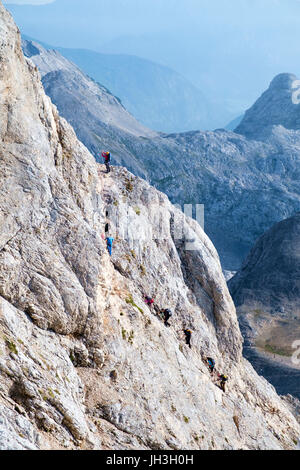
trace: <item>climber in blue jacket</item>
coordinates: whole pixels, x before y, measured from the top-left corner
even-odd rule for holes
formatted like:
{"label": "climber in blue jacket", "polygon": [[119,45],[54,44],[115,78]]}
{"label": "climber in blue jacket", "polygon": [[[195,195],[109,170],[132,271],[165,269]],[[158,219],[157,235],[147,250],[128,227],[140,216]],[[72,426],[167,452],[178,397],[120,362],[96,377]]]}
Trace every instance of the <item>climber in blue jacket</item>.
{"label": "climber in blue jacket", "polygon": [[110,237],[106,237],[107,247],[110,257],[112,254],[112,247],[114,240],[114,238]]}

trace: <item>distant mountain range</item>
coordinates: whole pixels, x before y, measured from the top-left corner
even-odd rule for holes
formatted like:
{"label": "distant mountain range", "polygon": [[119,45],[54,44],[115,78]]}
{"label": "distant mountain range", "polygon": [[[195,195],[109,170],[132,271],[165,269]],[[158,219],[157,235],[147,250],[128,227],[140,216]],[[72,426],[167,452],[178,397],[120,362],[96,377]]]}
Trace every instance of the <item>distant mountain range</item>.
{"label": "distant mountain range", "polygon": [[222,122],[216,115],[216,111],[203,93],[199,90],[180,74],[168,68],[147,60],[128,55],[102,54],[87,50],[58,48],[59,52],[67,58],[78,65],[85,73],[111,90],[114,94],[120,98],[124,106],[143,124],[158,131],[167,132],[185,131],[196,129],[212,129]]}
{"label": "distant mountain range", "polygon": [[22,45],[25,56],[32,59],[42,75],[42,81],[46,92],[59,109],[62,115],[72,124],[78,136],[90,150],[98,161],[103,161],[99,151],[108,147],[113,154],[115,163],[126,165],[137,174],[146,177],[147,175],[140,162],[133,153],[129,152],[130,142],[138,137],[147,138],[157,136],[155,132],[143,126],[124,108],[119,99],[114,96],[111,92],[82,73],[78,67],[66,59],[58,52],[54,50],[47,50],[39,44],[31,41],[23,40]]}
{"label": "distant mountain range", "polygon": [[[156,133],[139,125],[115,97],[83,74],[78,68],[56,53],[39,48],[33,45],[36,49],[24,48],[25,52],[41,69],[45,89],[64,117],[71,122],[78,136],[96,157],[102,147],[111,150],[114,163],[125,165],[134,173],[147,179],[159,189],[167,194],[172,202],[183,204],[205,204],[205,229],[217,248],[225,270],[236,271],[256,239],[275,223],[300,211],[300,131],[286,129],[282,126],[269,126],[269,119],[266,133],[259,140],[249,139],[243,135],[221,129],[214,132],[195,131],[191,132],[166,134]],[[244,119],[241,124],[247,132]]]}
{"label": "distant mountain range", "polygon": [[[187,115],[186,125],[172,128],[167,123],[155,120],[150,121],[151,110],[146,110],[146,114],[135,114],[136,106],[130,107],[119,91],[124,91],[120,81],[116,89],[99,77],[95,77],[79,63],[82,69],[121,98],[127,109],[146,125],[161,131],[174,131],[214,129],[223,126],[244,112],[264,90],[272,78],[284,70],[291,70],[299,74],[296,57],[300,40],[298,19],[300,12],[300,3],[296,0],[232,0],[228,2],[220,0],[86,0],[58,0],[46,5],[7,5],[8,9],[12,12],[22,32],[57,47],[76,49],[82,48],[110,55],[136,56],[166,66],[185,77],[187,84],[193,84],[213,106],[213,123],[198,124],[204,116],[202,105],[194,123],[193,113]],[[122,78],[126,81],[131,74],[127,73]],[[173,117],[167,116],[171,123]]]}
{"label": "distant mountain range", "polygon": [[[205,98],[204,94],[181,75],[171,69],[138,57],[127,55],[103,54],[89,50],[79,49],[69,49],[59,47],[55,49],[69,60],[76,64],[87,75],[107,88],[120,99],[127,110],[144,125],[156,130],[164,132],[173,132],[197,129],[210,129],[221,125],[224,121],[217,111],[214,105]],[[45,49],[52,50],[52,46],[42,43]],[[30,39],[25,34],[24,39]]]}

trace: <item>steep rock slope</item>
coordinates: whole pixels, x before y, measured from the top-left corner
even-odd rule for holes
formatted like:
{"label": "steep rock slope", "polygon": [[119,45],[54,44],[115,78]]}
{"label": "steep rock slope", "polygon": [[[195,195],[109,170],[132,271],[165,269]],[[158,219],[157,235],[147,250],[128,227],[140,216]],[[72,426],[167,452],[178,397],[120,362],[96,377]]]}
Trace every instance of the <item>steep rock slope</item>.
{"label": "steep rock slope", "polygon": [[[117,449],[148,448],[157,449],[208,448],[247,449],[291,449],[296,446],[300,433],[299,425],[275,391],[241,356],[242,343],[233,304],[225,283],[216,251],[200,227],[172,206],[167,197],[123,169],[114,169],[114,176],[104,176],[89,152],[77,139],[72,129],[60,116],[44,93],[36,71],[22,55],[19,32],[0,2],[1,101],[0,196],[1,217],[0,262],[0,414],[0,449],[74,448]],[[227,371],[230,377],[228,391],[225,395],[215,384],[201,358],[208,353],[216,358],[218,370]],[[168,306],[176,312],[168,329],[143,302],[143,293],[151,293],[160,307]],[[112,234],[116,230],[116,241],[112,258],[108,255],[101,234],[108,219]],[[183,343],[182,329],[187,326],[193,329],[192,350]]]}
{"label": "steep rock slope", "polygon": [[[264,142],[249,140],[243,136],[222,130],[214,132],[203,132],[199,131],[177,134],[151,136],[149,131],[140,137],[133,134],[129,125],[121,131],[113,122],[114,113],[112,108],[106,106],[107,97],[100,89],[94,93],[95,84],[58,53],[44,49],[28,42],[25,51],[39,68],[42,74],[45,90],[57,106],[60,112],[73,126],[78,136],[95,156],[102,147],[111,149],[114,162],[124,165],[138,176],[146,177],[155,186],[167,194],[173,203],[186,204],[205,204],[205,229],[219,251],[224,269],[237,270],[256,239],[275,223],[300,210],[299,182],[300,136],[299,131],[287,130],[280,126],[272,128]],[[112,123],[102,122],[103,107],[107,110],[112,110]],[[112,96],[107,99],[116,101]]]}
{"label": "steep rock slope", "polygon": [[255,103],[246,113],[241,123],[236,127],[235,131],[250,138],[263,138],[270,127],[277,125],[281,125],[288,129],[300,130],[300,107],[299,103],[300,87],[300,82],[294,74],[283,73],[276,76],[272,81],[269,87]]}

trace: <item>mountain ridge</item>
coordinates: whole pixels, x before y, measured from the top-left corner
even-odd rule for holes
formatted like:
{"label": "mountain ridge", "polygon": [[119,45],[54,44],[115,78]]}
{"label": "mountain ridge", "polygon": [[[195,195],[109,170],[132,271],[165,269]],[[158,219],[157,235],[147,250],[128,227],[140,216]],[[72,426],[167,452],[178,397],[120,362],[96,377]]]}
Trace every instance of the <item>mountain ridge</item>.
{"label": "mountain ridge", "polygon": [[[69,60],[74,63],[89,76],[106,87],[116,96],[120,98],[126,109],[146,126],[158,131],[168,132],[195,128],[210,127],[214,118],[212,114],[216,111],[210,111],[211,107],[203,93],[199,90],[185,78],[167,66],[158,64],[153,61],[132,55],[120,54],[106,54],[86,49],[70,49],[59,47],[54,47],[44,43],[40,43],[48,50],[56,50]],[[24,39],[35,42],[39,42],[25,35]]]}
{"label": "mountain ridge", "polygon": [[[224,268],[231,271],[236,271],[256,239],[275,223],[300,210],[299,180],[300,138],[300,131],[286,130],[281,126],[273,126],[266,131],[261,130],[262,139],[249,139],[242,135],[222,129],[215,131],[193,131],[184,133],[158,134],[153,138],[140,138],[121,132],[113,126],[104,126],[100,119],[95,122],[89,117],[82,119],[88,111],[83,108],[84,97],[76,98],[77,90],[73,87],[75,98],[71,106],[66,101],[70,93],[68,80],[51,80],[46,85],[46,90],[57,106],[62,115],[72,123],[79,137],[96,157],[100,148],[109,147],[115,162],[124,166],[137,175],[147,179],[156,187],[167,194],[172,202],[178,204],[205,204],[205,226],[208,234],[216,246],[221,257]],[[60,67],[53,62],[50,69],[54,72]],[[97,100],[93,105],[93,111],[102,104]],[[81,81],[81,74],[75,80]],[[266,205],[265,211],[260,209]]]}

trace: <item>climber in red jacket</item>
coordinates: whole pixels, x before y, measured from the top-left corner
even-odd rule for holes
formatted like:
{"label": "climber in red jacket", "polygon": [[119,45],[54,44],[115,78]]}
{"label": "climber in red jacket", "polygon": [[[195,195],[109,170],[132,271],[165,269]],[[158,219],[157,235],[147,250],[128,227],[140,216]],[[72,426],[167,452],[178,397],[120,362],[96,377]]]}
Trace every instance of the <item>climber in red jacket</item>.
{"label": "climber in red jacket", "polygon": [[154,303],[154,301],[155,299],[150,297],[146,295],[145,294],[144,299],[145,302],[149,307],[151,310]]}
{"label": "climber in red jacket", "polygon": [[106,167],[106,173],[109,173],[111,171],[110,164],[111,159],[110,152],[102,152],[102,156],[104,159],[104,163]]}

